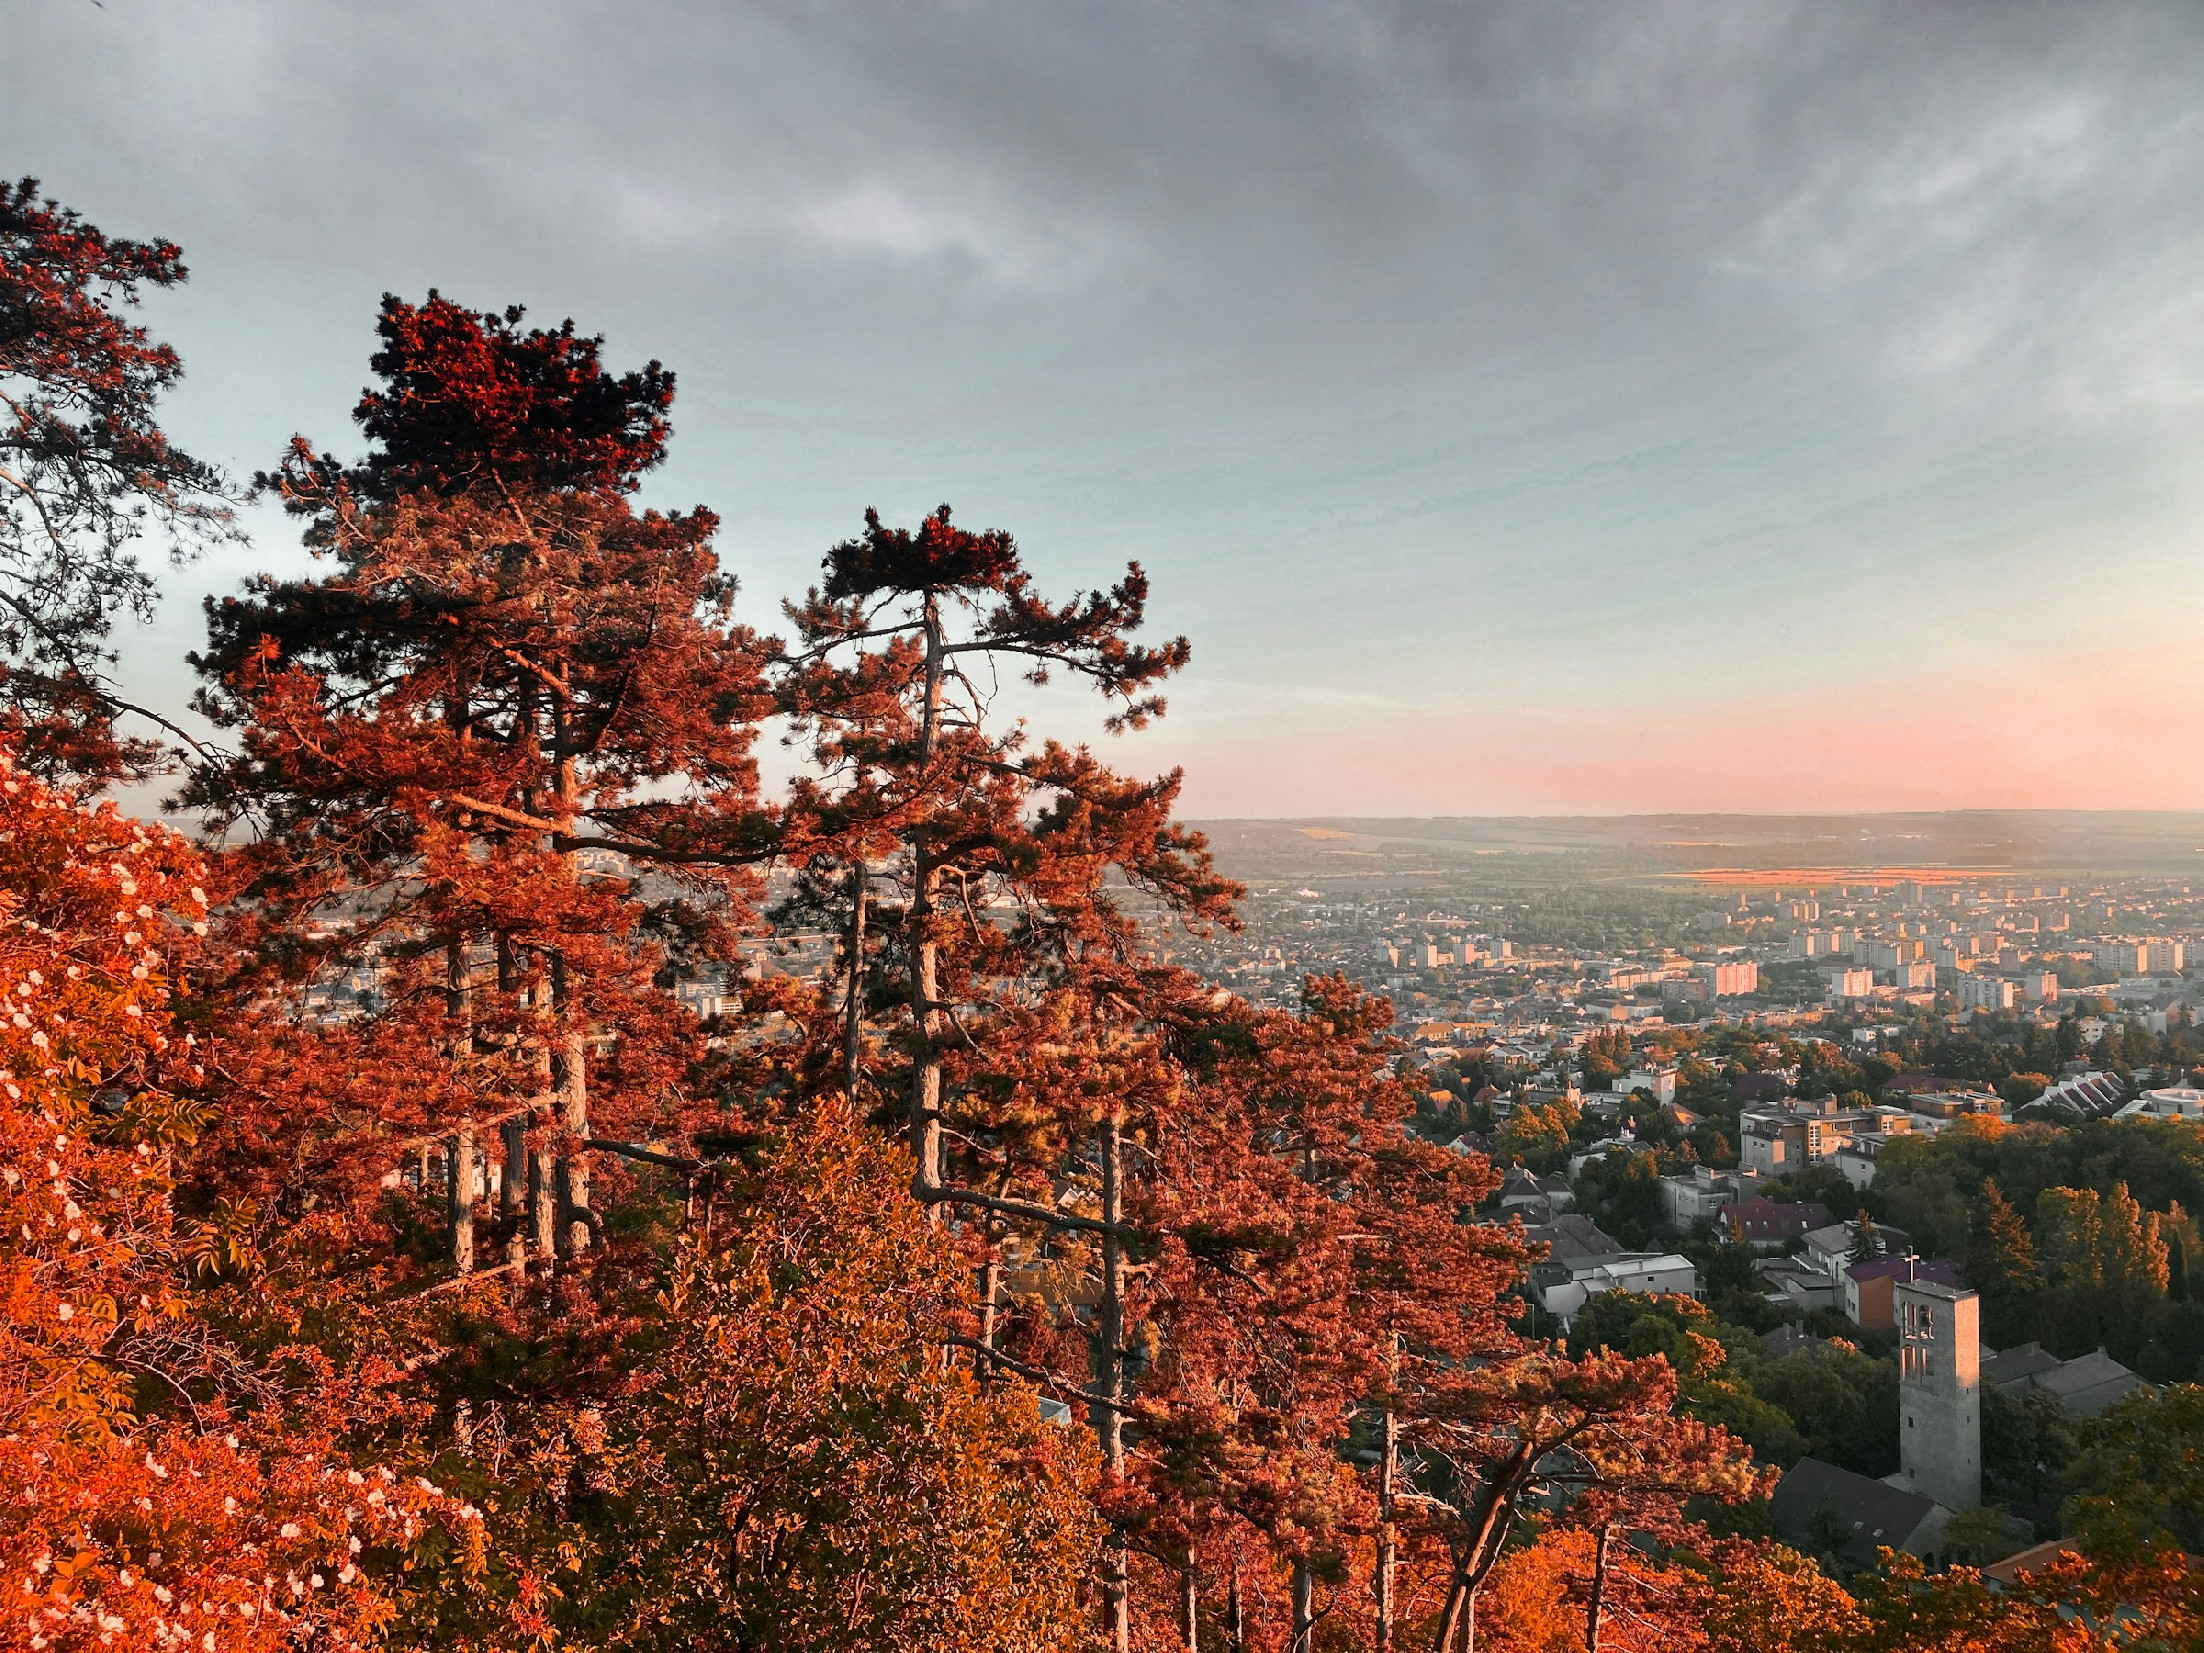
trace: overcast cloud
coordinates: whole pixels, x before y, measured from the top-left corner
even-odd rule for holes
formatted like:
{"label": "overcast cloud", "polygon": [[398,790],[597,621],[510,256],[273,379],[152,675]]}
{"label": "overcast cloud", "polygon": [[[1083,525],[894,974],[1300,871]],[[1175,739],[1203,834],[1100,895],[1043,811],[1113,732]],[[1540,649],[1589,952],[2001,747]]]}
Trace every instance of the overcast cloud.
{"label": "overcast cloud", "polygon": [[[1013,528],[1055,586],[1098,580],[1133,555],[1155,576],[1157,623],[1197,646],[1166,726],[1120,754],[1133,767],[1187,763],[1196,814],[2204,803],[2204,85],[2204,6],[1759,4],[457,5],[0,0],[0,171],[34,174],[109,230],[181,240],[195,279],[156,313],[190,368],[173,423],[190,446],[242,473],[268,463],[296,428],[343,449],[383,290],[575,316],[624,361],[659,356],[681,374],[674,455],[649,497],[714,506],[760,624],[870,504],[906,517],[948,499],[966,521]],[[125,644],[134,683],[177,700],[199,592],[302,560],[281,521],[260,517],[252,554],[182,572],[162,626]]]}

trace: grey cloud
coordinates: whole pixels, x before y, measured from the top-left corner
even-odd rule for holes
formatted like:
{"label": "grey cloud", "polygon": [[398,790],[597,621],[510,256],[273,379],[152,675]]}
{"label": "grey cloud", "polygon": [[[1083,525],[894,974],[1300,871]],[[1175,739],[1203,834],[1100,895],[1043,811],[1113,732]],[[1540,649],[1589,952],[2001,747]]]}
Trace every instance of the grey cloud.
{"label": "grey cloud", "polygon": [[1797,669],[1880,672],[1933,640],[1986,554],[2001,582],[1974,605],[2005,650],[2117,622],[2118,604],[2076,592],[2065,548],[2083,539],[2104,577],[2204,591],[2165,551],[2204,522],[2192,461],[2204,406],[2204,13],[2191,4],[1953,3],[1274,3],[493,5],[17,0],[0,69],[0,167],[36,171],[111,226],[178,235],[203,274],[175,315],[203,445],[258,465],[296,424],[333,438],[361,377],[374,294],[437,285],[476,304],[517,299],[610,332],[619,355],[662,355],[684,378],[669,495],[725,507],[731,548],[762,592],[794,585],[862,504],[916,511],[943,497],[1017,528],[1067,578],[1140,554],[1158,573],[1160,616],[1230,678],[1384,699],[1401,664],[1477,639],[1478,656],[1534,692],[1570,668],[1569,641],[1612,652],[1658,634],[1682,686],[1711,679],[1727,641],[1877,591],[1889,615],[1865,644],[1836,628],[1803,637]]}

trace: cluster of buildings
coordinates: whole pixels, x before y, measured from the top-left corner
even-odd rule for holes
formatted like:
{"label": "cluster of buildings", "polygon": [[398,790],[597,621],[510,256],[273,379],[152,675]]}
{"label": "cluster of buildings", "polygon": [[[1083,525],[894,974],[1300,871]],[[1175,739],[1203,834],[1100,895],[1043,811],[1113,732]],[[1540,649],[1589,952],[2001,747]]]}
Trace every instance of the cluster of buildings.
{"label": "cluster of buildings", "polygon": [[1947,1007],[1963,1015],[2059,1017],[2082,998],[2113,997],[2123,1010],[2162,1018],[2188,999],[2184,972],[2204,931],[2204,905],[2165,881],[2119,881],[2091,888],[1937,883],[1923,878],[1793,890],[1743,889],[1725,906],[1676,915],[1640,947],[1600,950],[1545,941],[1523,902],[1465,899],[1420,911],[1402,895],[1280,886],[1254,892],[1244,906],[1245,931],[1205,938],[1169,937],[1163,944],[1181,962],[1263,1004],[1290,1004],[1304,975],[1338,971],[1392,997],[1404,1025],[1443,1021],[1476,1025],[1486,1037],[1551,1038],[1613,1025],[1656,1026],[1676,1017],[1786,1028],[1826,1019]]}

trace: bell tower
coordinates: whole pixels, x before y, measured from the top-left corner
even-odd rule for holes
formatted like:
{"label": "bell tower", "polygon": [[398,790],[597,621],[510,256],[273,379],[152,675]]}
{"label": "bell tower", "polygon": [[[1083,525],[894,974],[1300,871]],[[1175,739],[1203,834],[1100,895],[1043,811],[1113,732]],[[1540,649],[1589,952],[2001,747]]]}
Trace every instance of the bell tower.
{"label": "bell tower", "polygon": [[1893,1281],[1893,1309],[1899,1332],[1901,1470],[1894,1483],[1956,1512],[1980,1506],[1981,1486],[1979,1302],[1976,1293],[1927,1281]]}

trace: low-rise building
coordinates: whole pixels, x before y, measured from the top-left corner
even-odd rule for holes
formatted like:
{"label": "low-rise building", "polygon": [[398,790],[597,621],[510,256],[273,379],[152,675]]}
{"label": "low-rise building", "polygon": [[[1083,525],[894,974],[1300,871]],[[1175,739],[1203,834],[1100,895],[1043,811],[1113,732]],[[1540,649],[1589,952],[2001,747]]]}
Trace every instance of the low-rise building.
{"label": "low-rise building", "polygon": [[2136,1099],[2120,1109],[2115,1118],[2156,1117],[2204,1120],[2204,1091],[2194,1087],[2174,1087],[2146,1091]]}
{"label": "low-rise building", "polygon": [[1673,1068],[1646,1069],[1638,1068],[1624,1073],[1611,1084],[1611,1090],[1618,1095],[1627,1096],[1640,1089],[1647,1090],[1657,1102],[1666,1103],[1674,1101],[1677,1085],[1677,1071]]}
{"label": "low-rise building", "polygon": [[2109,1116],[2119,1111],[2128,1100],[2128,1088],[2115,1075],[2100,1071],[2087,1072],[2060,1080],[2030,1102],[2015,1110],[2016,1117],[2044,1119],[2059,1123],[2072,1124]]}
{"label": "low-rise building", "polygon": [[1819,1309],[1832,1309],[1837,1306],[1839,1294],[1836,1280],[1829,1274],[1796,1257],[1778,1256],[1756,1260],[1753,1266],[1765,1289],[1787,1311],[1801,1316]]}
{"label": "low-rise building", "polygon": [[1674,1230],[1686,1230],[1699,1220],[1716,1218],[1724,1207],[1743,1199],[1760,1179],[1755,1172],[1717,1170],[1702,1165],[1691,1167],[1687,1173],[1660,1178],[1667,1222]]}
{"label": "low-rise building", "polygon": [[2001,1353],[1985,1353],[1980,1368],[1982,1382],[2015,1394],[2038,1392],[2051,1395],[2070,1416],[2095,1416],[2138,1387],[2148,1387],[2140,1376],[2111,1358],[2104,1348],[2065,1362],[2032,1341]]}
{"label": "low-rise building", "polygon": [[1879,1550],[1886,1547],[1925,1557],[1937,1550],[1953,1513],[1928,1497],[1808,1457],[1800,1459],[1782,1478],[1770,1500],[1769,1516],[1777,1534],[1794,1547],[1811,1553],[1831,1534],[1841,1535],[1840,1553],[1863,1570],[1877,1566]]}
{"label": "low-rise building", "polygon": [[1567,1266],[1567,1278],[1540,1293],[1541,1306],[1557,1317],[1566,1328],[1589,1298],[1614,1292],[1704,1297],[1703,1280],[1689,1259],[1673,1253],[1622,1253],[1586,1259]]}
{"label": "low-rise building", "polygon": [[1904,1104],[1909,1112],[1940,1120],[1950,1120],[1969,1115],[1996,1115],[2002,1112],[2002,1101],[1993,1091],[1954,1087],[1946,1090],[1919,1091],[1904,1095]]}
{"label": "low-rise building", "polygon": [[[1856,1221],[1846,1220],[1809,1231],[1802,1239],[1801,1260],[1833,1279],[1839,1278],[1852,1260],[1850,1254],[1856,1238]],[[1875,1230],[1885,1254],[1904,1254],[1911,1249],[1911,1237],[1903,1230],[1883,1224]]]}

